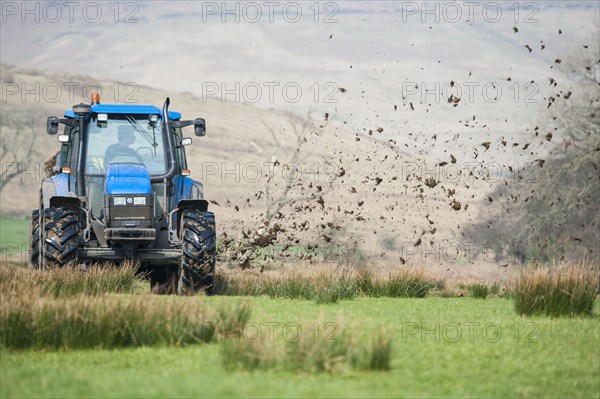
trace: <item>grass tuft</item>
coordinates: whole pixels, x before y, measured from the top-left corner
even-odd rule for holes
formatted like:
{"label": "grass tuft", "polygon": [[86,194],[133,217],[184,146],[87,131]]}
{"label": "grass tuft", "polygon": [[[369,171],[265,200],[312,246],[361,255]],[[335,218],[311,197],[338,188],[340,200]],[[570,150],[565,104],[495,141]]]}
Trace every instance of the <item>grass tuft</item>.
{"label": "grass tuft", "polygon": [[264,284],[262,280],[265,277],[252,271],[237,271],[234,273],[222,270],[218,270],[215,276],[215,295],[240,296],[257,296],[264,295]]}
{"label": "grass tuft", "polygon": [[[264,337],[260,339],[230,339],[225,341],[221,348],[221,359],[223,366],[226,370],[282,370],[305,373],[337,373],[344,370],[377,371],[389,370],[391,366],[392,344],[391,334],[382,329],[373,334],[359,334],[356,328],[340,329],[337,334],[331,337],[320,339],[318,335],[308,334],[300,334],[293,339],[282,341],[267,342]],[[311,327],[306,325],[304,331],[308,331]]]}
{"label": "grass tuft", "polygon": [[320,304],[335,303],[340,300],[351,299],[355,297],[357,293],[355,273],[347,268],[324,267],[319,269],[303,270],[289,269],[282,272],[270,272],[258,274],[250,272],[233,273],[229,272],[218,272],[214,289],[217,295],[252,296],[266,295],[272,298],[314,300]]}
{"label": "grass tuft", "polygon": [[338,271],[331,272],[330,270],[325,269],[325,271],[320,272],[314,280],[315,290],[315,299],[317,304],[326,304],[335,303],[341,300],[347,300],[352,299],[357,295],[357,291],[355,274],[348,269],[342,269]]}
{"label": "grass tuft", "polygon": [[177,298],[160,298],[149,296],[140,296],[135,298],[78,296],[66,299],[55,299],[22,293],[16,296],[0,295],[0,345],[5,348],[66,349],[131,347],[144,346],[180,346],[211,341],[215,333],[215,327],[220,320],[208,306],[196,301],[182,301]]}
{"label": "grass tuft", "polygon": [[421,268],[408,268],[395,271],[390,273],[387,278],[376,275],[371,271],[366,269],[361,270],[358,274],[358,280],[357,284],[362,294],[368,297],[381,297],[410,298],[412,297],[421,298],[425,297],[432,288],[443,287],[443,283],[435,280],[430,276]]}
{"label": "grass tuft", "polygon": [[392,272],[387,277],[379,276],[365,267],[357,270],[346,267],[324,267],[317,269],[289,269],[279,273],[265,273],[259,274],[244,272],[234,274],[229,272],[221,272],[217,273],[216,293],[220,295],[266,295],[272,298],[298,299],[313,300],[320,304],[328,304],[350,299],[360,295],[371,297],[425,297],[431,289],[444,289],[446,283],[442,280],[436,280],[430,276],[421,268],[404,269]]}
{"label": "grass tuft", "polygon": [[92,267],[85,271],[74,268],[40,271],[15,267],[0,267],[0,347],[19,349],[59,349],[108,348],[150,346],[182,346],[199,343],[211,342],[216,336],[232,333],[240,335],[250,318],[250,307],[245,303],[236,302],[214,309],[203,301],[171,297],[167,298],[150,295],[103,295],[130,293],[135,289],[137,265],[126,264],[121,267]]}
{"label": "grass tuft", "polygon": [[224,340],[232,336],[239,339],[242,335],[247,324],[251,316],[251,310],[249,305],[245,302],[236,302],[236,303],[220,306],[217,310],[217,331],[222,339]]}
{"label": "grass tuft", "polygon": [[535,266],[523,270],[516,280],[511,288],[511,296],[514,300],[517,313],[528,316],[533,315],[561,316],[592,315],[594,303],[596,299],[599,281],[599,267],[582,263],[577,265],[563,265],[547,267]]}
{"label": "grass tuft", "polygon": [[220,345],[220,353],[222,364],[226,371],[236,371],[240,370],[253,371],[259,369],[269,369],[277,367],[277,358],[270,352],[264,349],[266,344],[262,341],[251,341],[242,339],[240,340],[227,340]]}
{"label": "grass tuft", "polygon": [[485,299],[490,293],[490,288],[486,283],[482,283],[478,282],[479,283],[473,283],[468,285],[467,288],[473,298],[478,298]]}
{"label": "grass tuft", "polygon": [[499,282],[495,282],[490,286],[489,290],[490,294],[492,294],[498,296],[500,295],[501,287],[500,283]]}
{"label": "grass tuft", "polygon": [[57,297],[65,297],[81,294],[94,296],[109,293],[132,293],[135,288],[138,279],[136,275],[138,267],[130,261],[117,267],[111,264],[95,264],[85,270],[74,267],[70,267],[48,270],[36,270],[13,266],[6,266],[0,267],[0,291],[6,293],[11,292],[15,293],[38,289],[40,295]]}
{"label": "grass tuft", "polygon": [[363,338],[365,342],[362,346],[358,346],[358,350],[351,351],[350,361],[353,369],[360,370],[372,370],[377,371],[390,370],[391,366],[392,346],[391,334],[387,331],[381,328],[376,334]]}
{"label": "grass tuft", "polygon": [[279,275],[267,275],[265,280],[263,280],[263,288],[265,294],[272,298],[301,299],[306,299],[310,300],[315,298],[314,274],[304,273],[292,269],[284,272]]}
{"label": "grass tuft", "polygon": [[350,334],[342,332],[333,338],[325,340],[319,340],[309,334],[302,334],[297,340],[286,342],[285,349],[284,363],[286,369],[291,371],[312,372],[325,372],[332,373],[336,371],[346,364],[348,352],[350,345]]}

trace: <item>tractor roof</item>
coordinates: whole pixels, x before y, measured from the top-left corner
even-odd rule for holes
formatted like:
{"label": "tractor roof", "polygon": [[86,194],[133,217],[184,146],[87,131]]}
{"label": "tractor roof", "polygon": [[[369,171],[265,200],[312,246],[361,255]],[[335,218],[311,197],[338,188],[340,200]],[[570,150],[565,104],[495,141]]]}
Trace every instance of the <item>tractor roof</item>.
{"label": "tractor roof", "polygon": [[[151,105],[129,104],[97,104],[90,106],[93,113],[122,114],[144,114],[146,115],[151,114],[162,115],[162,111],[158,108]],[[172,120],[177,120],[181,118],[181,114],[179,112],[169,111],[169,118]],[[63,116],[74,119],[75,115],[72,110],[67,110]]]}

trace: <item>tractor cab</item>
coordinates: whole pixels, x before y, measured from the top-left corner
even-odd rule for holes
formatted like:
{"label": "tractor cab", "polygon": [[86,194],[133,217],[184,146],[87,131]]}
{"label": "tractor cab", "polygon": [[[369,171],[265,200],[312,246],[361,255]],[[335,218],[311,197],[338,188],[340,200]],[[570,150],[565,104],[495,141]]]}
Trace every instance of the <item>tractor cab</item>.
{"label": "tractor cab", "polygon": [[[214,267],[203,266],[202,272],[186,266],[204,253],[207,247],[214,247],[214,215],[208,211],[208,202],[203,200],[203,184],[190,178],[184,147],[192,143],[192,139],[183,135],[183,127],[194,126],[196,136],[205,136],[205,121],[201,117],[191,121],[182,121],[180,113],[168,110],[170,100],[166,100],[162,110],[151,105],[101,104],[99,95],[94,94],[90,105],[80,104],[65,112],[64,118],[48,117],[47,130],[50,135],[58,134],[59,124],[64,125],[64,130],[58,137],[61,146],[57,161],[57,174],[42,182],[40,209],[35,211],[32,220],[32,235],[37,214],[38,237],[32,237],[32,263],[36,267],[61,267],[68,263],[104,260],[118,262],[128,259],[137,260],[157,278],[156,283],[173,282],[175,273],[183,280],[181,290],[189,290],[206,281]],[[64,254],[64,237],[60,237],[60,248],[45,248],[42,226],[56,226],[59,221],[49,220],[43,215],[57,209],[75,214],[77,221],[77,242],[70,237],[68,254]],[[204,242],[201,236],[202,225],[208,225],[209,235],[206,245],[197,245]],[[184,226],[192,216],[195,231],[189,233]],[[195,250],[194,254],[186,253],[186,236]],[[41,241],[34,249],[36,238]]]}

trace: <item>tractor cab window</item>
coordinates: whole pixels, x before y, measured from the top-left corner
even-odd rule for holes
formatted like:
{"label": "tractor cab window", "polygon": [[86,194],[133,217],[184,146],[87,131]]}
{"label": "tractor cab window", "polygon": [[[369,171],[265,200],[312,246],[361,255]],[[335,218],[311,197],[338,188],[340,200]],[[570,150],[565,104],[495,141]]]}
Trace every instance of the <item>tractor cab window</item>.
{"label": "tractor cab window", "polygon": [[165,143],[161,120],[153,122],[149,120],[148,115],[109,114],[107,120],[99,121],[94,114],[90,123],[87,144],[87,152],[86,175],[104,175],[109,164],[118,162],[135,163],[141,163],[145,165],[151,175],[157,175],[166,173],[166,164]]}
{"label": "tractor cab window", "polygon": [[70,138],[69,142],[63,143],[61,147],[60,154],[60,158],[61,162],[59,168],[66,167],[70,168],[74,170],[77,165],[77,153],[79,141],[79,126],[70,126],[66,125],[63,134],[68,135]]}

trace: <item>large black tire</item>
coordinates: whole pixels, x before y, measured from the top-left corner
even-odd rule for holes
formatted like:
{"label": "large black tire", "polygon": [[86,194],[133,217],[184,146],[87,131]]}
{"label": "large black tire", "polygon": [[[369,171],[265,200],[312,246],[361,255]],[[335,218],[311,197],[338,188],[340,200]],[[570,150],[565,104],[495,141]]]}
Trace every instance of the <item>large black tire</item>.
{"label": "large black tire", "polygon": [[77,263],[79,240],[79,228],[78,215],[76,210],[64,207],[57,207],[44,209],[43,242],[43,268],[47,269],[63,267],[70,263]]}
{"label": "large black tire", "polygon": [[181,219],[180,236],[182,240],[182,253],[179,267],[178,284],[177,291],[179,295],[192,295],[202,291],[207,295],[212,295],[214,290],[214,280],[216,260],[216,231],[214,214],[210,212],[203,212],[196,210],[184,210]]}
{"label": "large black tire", "polygon": [[39,221],[40,215],[39,209],[37,209],[32,211],[31,221],[30,228],[30,241],[29,262],[31,267],[35,269],[40,269],[40,263],[40,225]]}

